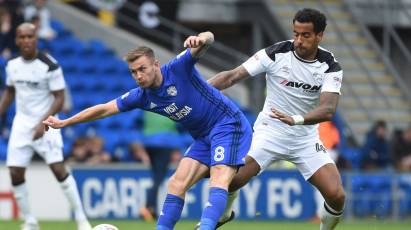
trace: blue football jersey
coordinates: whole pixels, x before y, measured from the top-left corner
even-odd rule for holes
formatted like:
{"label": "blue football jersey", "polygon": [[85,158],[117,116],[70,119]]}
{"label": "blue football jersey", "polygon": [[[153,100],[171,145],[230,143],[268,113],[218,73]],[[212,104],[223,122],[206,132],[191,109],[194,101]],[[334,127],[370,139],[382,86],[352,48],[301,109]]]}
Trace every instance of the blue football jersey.
{"label": "blue football jersey", "polygon": [[160,114],[169,118],[179,123],[190,132],[191,135],[195,138],[208,135],[210,131],[216,123],[225,117],[234,117],[239,111],[238,107],[218,90],[207,83],[196,69],[195,65],[198,60],[192,57],[189,49],[186,50],[166,64],[161,67],[161,72],[163,76],[163,82],[159,88],[144,88],[138,87],[133,89],[116,99],[117,105],[121,112],[127,111],[138,108]]}

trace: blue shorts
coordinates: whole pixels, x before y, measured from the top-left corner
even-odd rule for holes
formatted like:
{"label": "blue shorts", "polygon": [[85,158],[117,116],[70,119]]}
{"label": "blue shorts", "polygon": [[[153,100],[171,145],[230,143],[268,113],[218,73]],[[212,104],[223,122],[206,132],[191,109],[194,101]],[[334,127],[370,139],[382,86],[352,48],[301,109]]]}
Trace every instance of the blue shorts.
{"label": "blue shorts", "polygon": [[245,164],[244,159],[248,152],[251,145],[252,135],[252,129],[248,121],[243,114],[240,112],[233,117],[228,117],[224,118],[215,125],[208,136],[195,139],[194,143],[189,147],[184,156],[189,157],[196,160],[209,167],[212,166],[221,164],[233,166],[241,166]]}

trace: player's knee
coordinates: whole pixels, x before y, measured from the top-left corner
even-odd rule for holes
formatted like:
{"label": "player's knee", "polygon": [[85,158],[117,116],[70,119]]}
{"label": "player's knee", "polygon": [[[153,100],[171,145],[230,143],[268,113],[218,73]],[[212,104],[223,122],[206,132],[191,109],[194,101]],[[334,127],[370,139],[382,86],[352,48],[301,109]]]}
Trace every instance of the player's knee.
{"label": "player's knee", "polygon": [[245,184],[241,179],[241,178],[236,175],[231,182],[228,188],[229,193],[237,191],[239,189],[245,185]]}
{"label": "player's knee", "polygon": [[345,192],[343,189],[339,189],[336,195],[335,194],[335,198],[334,198],[336,202],[337,203],[342,206],[344,206],[345,201],[346,197]]}
{"label": "player's knee", "polygon": [[188,188],[188,184],[181,178],[177,178],[176,176],[171,176],[168,182],[167,188],[169,193],[176,195],[184,195]]}
{"label": "player's knee", "polygon": [[19,169],[14,168],[10,168],[10,172],[11,182],[13,186],[16,186],[21,184],[25,182],[25,180],[24,171],[23,171]]}
{"label": "player's knee", "polygon": [[66,169],[63,163],[59,162],[60,163],[51,164],[50,167],[56,179],[60,182],[64,181],[69,175],[69,174]]}
{"label": "player's knee", "polygon": [[327,203],[336,209],[342,209],[344,205],[345,201],[345,194],[344,190],[340,187],[339,188],[327,191],[327,195],[326,193],[325,196]]}
{"label": "player's knee", "polygon": [[228,187],[234,177],[236,170],[234,167],[223,165],[217,165],[212,167],[211,171],[210,182],[210,186],[213,187],[219,187],[223,188],[228,189]]}

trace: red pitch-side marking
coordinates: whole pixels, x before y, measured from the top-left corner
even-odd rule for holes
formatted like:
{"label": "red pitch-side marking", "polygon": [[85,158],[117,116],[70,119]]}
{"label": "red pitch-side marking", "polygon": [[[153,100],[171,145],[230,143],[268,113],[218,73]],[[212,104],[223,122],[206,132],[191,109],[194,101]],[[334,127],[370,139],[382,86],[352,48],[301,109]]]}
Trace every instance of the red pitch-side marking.
{"label": "red pitch-side marking", "polygon": [[0,192],[0,200],[10,200],[12,203],[12,218],[14,219],[18,219],[18,211],[17,203],[12,192]]}

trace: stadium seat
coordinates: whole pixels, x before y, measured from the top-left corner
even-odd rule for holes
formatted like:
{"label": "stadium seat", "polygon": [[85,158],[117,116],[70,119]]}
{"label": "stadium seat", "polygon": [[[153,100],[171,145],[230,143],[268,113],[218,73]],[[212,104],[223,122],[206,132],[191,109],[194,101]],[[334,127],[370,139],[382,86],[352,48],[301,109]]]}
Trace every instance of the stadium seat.
{"label": "stadium seat", "polygon": [[373,212],[378,218],[387,217],[390,213],[392,209],[392,187],[391,176],[387,175],[374,175],[366,177],[369,182],[372,193],[371,202],[371,209]]}
{"label": "stadium seat", "polygon": [[411,215],[411,176],[407,174],[404,174],[399,176],[398,181],[398,186],[400,191],[399,193],[400,199],[399,203],[400,207],[400,216],[405,217],[407,217]]}
{"label": "stadium seat", "polygon": [[355,170],[360,170],[361,165],[362,157],[360,150],[357,148],[350,148],[346,147],[348,148],[344,148],[341,152],[342,157],[349,161],[354,171]]}
{"label": "stadium seat", "polygon": [[5,161],[7,157],[7,140],[3,139],[5,138],[0,137],[0,161]]}
{"label": "stadium seat", "polygon": [[7,62],[8,61],[1,56],[0,57],[0,77],[2,80],[1,79],[0,83],[4,84],[5,74],[5,67]]}
{"label": "stadium seat", "polygon": [[57,33],[57,37],[60,38],[62,38],[73,35],[72,34],[72,32],[66,28],[64,26],[60,21],[52,19],[50,23],[53,30]]}
{"label": "stadium seat", "polygon": [[359,174],[351,176],[351,185],[352,191],[351,191],[353,199],[352,202],[352,211],[356,217],[365,217],[370,215],[371,213],[371,200],[369,195],[372,194],[369,182],[366,176]]}
{"label": "stadium seat", "polygon": [[90,39],[87,44],[86,47],[86,48],[93,56],[98,57],[112,56],[114,55],[114,51],[106,46],[101,40],[95,39]]}
{"label": "stadium seat", "polygon": [[74,56],[81,52],[84,48],[84,44],[79,40],[73,37],[65,37],[67,38],[62,38],[56,39],[49,41],[48,46],[50,50],[51,53],[58,56]]}

